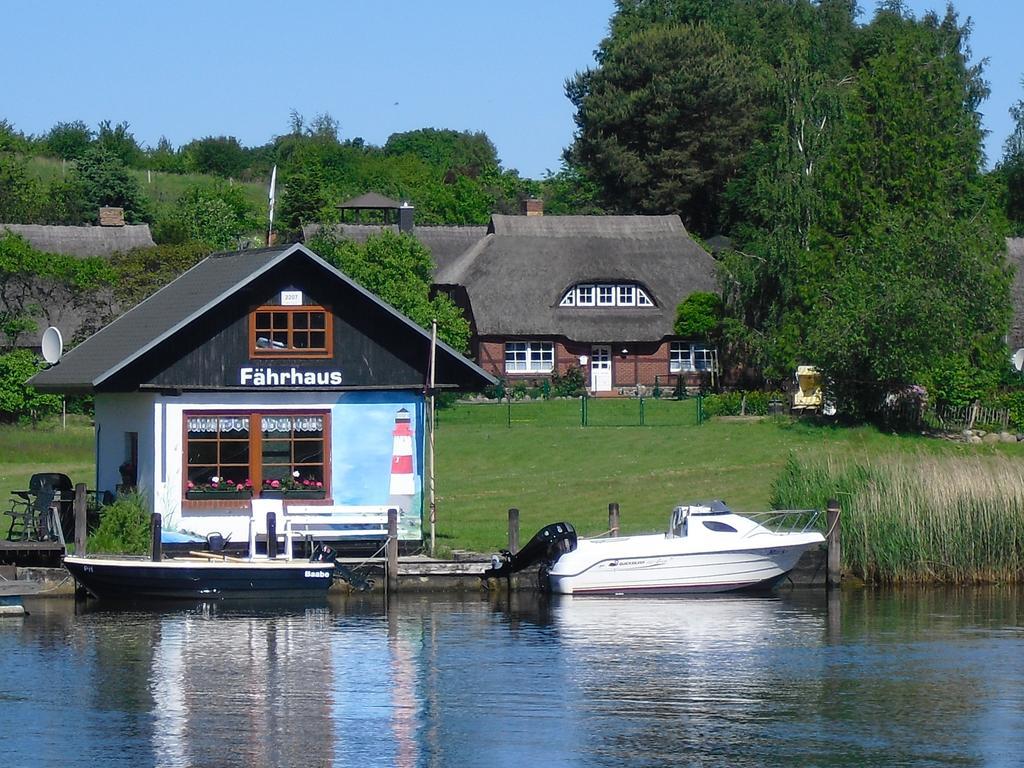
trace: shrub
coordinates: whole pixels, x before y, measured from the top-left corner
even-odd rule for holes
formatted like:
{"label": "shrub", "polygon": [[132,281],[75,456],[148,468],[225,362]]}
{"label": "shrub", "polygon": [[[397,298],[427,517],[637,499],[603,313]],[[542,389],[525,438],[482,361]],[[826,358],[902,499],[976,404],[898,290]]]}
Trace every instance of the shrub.
{"label": "shrub", "polygon": [[554,373],[552,377],[551,384],[554,394],[559,397],[574,397],[580,395],[585,389],[585,380],[582,372],[580,368],[576,366],[571,366],[562,374]]}
{"label": "shrub", "polygon": [[506,383],[504,379],[499,379],[495,384],[487,386],[483,391],[486,398],[500,400],[505,398],[507,392],[506,387]]}
{"label": "shrub", "polygon": [[90,536],[88,546],[90,552],[125,554],[146,554],[150,547],[150,519],[145,507],[145,501],[141,494],[134,493],[119,497],[114,503],[104,508],[101,514],[101,522],[95,533]]}

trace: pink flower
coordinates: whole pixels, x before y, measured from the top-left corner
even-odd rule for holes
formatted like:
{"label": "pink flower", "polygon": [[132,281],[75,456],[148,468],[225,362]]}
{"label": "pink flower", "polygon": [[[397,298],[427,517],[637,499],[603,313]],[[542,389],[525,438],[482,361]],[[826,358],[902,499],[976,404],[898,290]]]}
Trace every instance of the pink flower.
{"label": "pink flower", "polygon": [[247,488],[251,488],[252,484],[251,479],[247,478],[244,482],[245,487]]}
{"label": "pink flower", "polygon": [[308,479],[306,479],[302,481],[302,485],[304,486],[308,486],[312,485],[311,481]]}
{"label": "pink flower", "polygon": [[317,481],[314,485],[318,488],[322,488],[323,487],[323,483],[321,481]]}
{"label": "pink flower", "polygon": [[280,481],[279,481],[275,479],[270,482],[271,487],[276,489],[280,487]]}
{"label": "pink flower", "polygon": [[233,480],[229,479],[227,479],[226,482],[227,485],[231,486],[235,485],[234,484]]}
{"label": "pink flower", "polygon": [[192,481],[188,481],[187,483],[187,487],[188,489],[192,489],[195,487],[193,482]]}

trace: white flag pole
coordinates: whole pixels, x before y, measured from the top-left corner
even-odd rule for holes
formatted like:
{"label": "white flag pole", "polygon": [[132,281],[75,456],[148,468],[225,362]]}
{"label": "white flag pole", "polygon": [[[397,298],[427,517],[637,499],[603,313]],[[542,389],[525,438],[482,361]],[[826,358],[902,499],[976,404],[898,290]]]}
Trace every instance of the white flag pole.
{"label": "white flag pole", "polygon": [[267,242],[268,247],[272,245],[273,222],[275,202],[276,174],[276,163],[272,170],[272,175],[270,183],[268,200],[269,204],[269,220]]}
{"label": "white flag pole", "polygon": [[430,427],[428,435],[429,439],[429,500],[430,522],[430,553],[433,558],[435,552],[435,535],[436,513],[435,489],[434,452],[434,436],[435,398],[434,394],[435,378],[436,345],[437,337],[437,321],[433,318],[432,323],[429,369],[429,423]]}

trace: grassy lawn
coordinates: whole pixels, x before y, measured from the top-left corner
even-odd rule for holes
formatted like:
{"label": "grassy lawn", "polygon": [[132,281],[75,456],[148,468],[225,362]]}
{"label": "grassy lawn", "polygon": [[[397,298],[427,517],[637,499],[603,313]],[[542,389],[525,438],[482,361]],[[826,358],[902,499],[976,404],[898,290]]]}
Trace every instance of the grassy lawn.
{"label": "grassy lawn", "polygon": [[[639,426],[639,403],[634,400],[606,400],[589,404],[589,427],[581,428],[579,401],[515,402],[510,409],[504,404],[462,405],[439,411],[436,436],[438,543],[442,555],[452,549],[497,550],[506,544],[507,508],[516,506],[521,512],[521,537],[524,541],[545,524],[567,519],[583,534],[598,534],[607,528],[607,503],[619,502],[624,532],[662,530],[674,504],[720,497],[740,512],[767,509],[772,484],[790,455],[799,457],[878,458],[893,454],[964,457],[996,453],[1024,457],[1024,445],[969,446],[921,437],[886,435],[871,427],[843,428],[780,420],[712,420],[698,428],[693,401],[645,401],[645,426]],[[57,470],[92,486],[94,473],[93,430],[86,420],[70,420],[67,431],[52,423],[40,428],[0,427],[0,502],[9,497],[10,489],[25,488],[32,472]]]}
{"label": "grassy lawn", "polygon": [[[696,427],[693,401],[646,401],[646,422],[667,426],[580,426],[579,404],[571,401],[513,403],[510,428],[505,405],[460,406],[440,413],[436,432],[438,547],[488,551],[505,545],[508,507],[519,508],[523,542],[545,524],[559,520],[571,521],[582,534],[599,534],[607,528],[607,503],[620,503],[622,528],[626,533],[664,529],[672,506],[681,502],[721,498],[738,511],[766,510],[772,483],[791,454],[875,457],[893,453],[934,453],[969,456],[1000,450],[1021,456],[1020,446],[967,446],[921,437],[886,435],[871,427],[824,427],[787,420],[738,420],[716,419]],[[637,401],[613,400],[590,403],[590,424],[637,424]]]}
{"label": "grassy lawn", "polygon": [[10,507],[11,491],[27,489],[30,475],[40,472],[60,472],[68,475],[74,483],[85,482],[91,489],[95,484],[94,432],[90,421],[80,416],[68,416],[67,428],[63,429],[58,421],[50,420],[34,428],[0,424],[0,511],[0,538],[6,536],[9,523],[6,513]]}

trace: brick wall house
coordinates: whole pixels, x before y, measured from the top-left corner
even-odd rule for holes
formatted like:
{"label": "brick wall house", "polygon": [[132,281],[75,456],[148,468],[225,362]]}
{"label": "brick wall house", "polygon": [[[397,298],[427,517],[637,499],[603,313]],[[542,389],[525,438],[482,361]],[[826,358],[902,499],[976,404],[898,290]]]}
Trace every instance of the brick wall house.
{"label": "brick wall house", "polygon": [[493,215],[485,236],[463,254],[439,268],[434,280],[437,290],[447,293],[465,310],[473,331],[473,353],[482,369],[509,382],[540,380],[578,366],[591,393],[613,393],[640,385],[673,388],[680,378],[688,388],[706,384],[717,369],[717,354],[702,340],[677,337],[673,330],[677,305],[694,291],[717,291],[713,258],[690,237],[677,216],[538,216],[535,204],[532,216]]}

